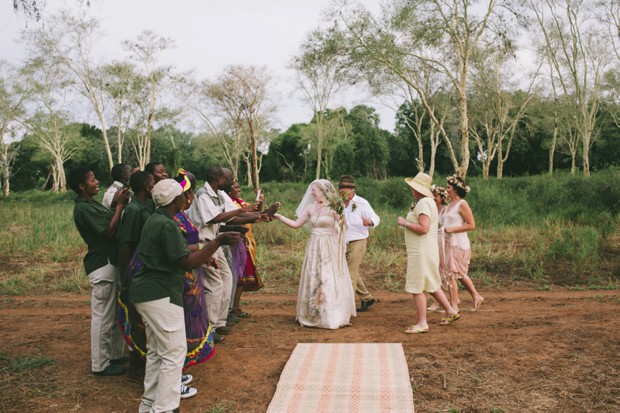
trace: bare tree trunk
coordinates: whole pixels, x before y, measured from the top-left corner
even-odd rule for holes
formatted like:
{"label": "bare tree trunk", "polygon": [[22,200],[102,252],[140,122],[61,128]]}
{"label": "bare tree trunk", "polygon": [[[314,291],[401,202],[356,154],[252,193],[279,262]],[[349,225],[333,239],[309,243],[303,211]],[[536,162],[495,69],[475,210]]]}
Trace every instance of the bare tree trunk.
{"label": "bare tree trunk", "polygon": [[553,177],[554,169],[554,156],[556,148],[557,143],[557,139],[559,127],[559,120],[557,108],[557,98],[556,100],[556,109],[554,112],[554,125],[552,141],[550,145],[549,152],[549,175]]}
{"label": "bare tree trunk", "polygon": [[324,133],[323,126],[324,128],[323,121],[323,113],[317,113],[317,164],[316,170],[315,179],[320,179],[321,167],[322,157]]}
{"label": "bare tree trunk", "polygon": [[[469,163],[469,127],[467,109],[467,102],[465,86],[464,84],[461,90],[459,88],[459,111],[461,118],[461,143],[460,147],[461,153],[459,166],[456,172],[458,175],[464,178],[466,177]],[[462,76],[463,84],[466,74]]]}
{"label": "bare tree trunk", "polygon": [[502,141],[500,140],[497,151],[498,151],[497,157],[498,161],[497,168],[497,179],[502,179],[503,177],[503,167],[504,163],[503,152],[503,148]]}
{"label": "bare tree trunk", "polygon": [[587,130],[583,135],[582,140],[582,148],[583,170],[584,176],[590,176],[590,162],[589,158],[591,138],[592,136],[591,130]]}

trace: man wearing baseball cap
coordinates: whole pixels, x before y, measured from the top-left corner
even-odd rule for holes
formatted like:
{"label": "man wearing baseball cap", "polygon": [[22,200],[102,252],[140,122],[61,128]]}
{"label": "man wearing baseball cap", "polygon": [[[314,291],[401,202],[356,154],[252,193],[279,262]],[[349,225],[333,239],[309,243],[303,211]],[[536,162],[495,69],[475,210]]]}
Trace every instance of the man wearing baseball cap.
{"label": "man wearing baseball cap", "polygon": [[223,245],[238,241],[239,233],[233,232],[222,233],[216,237],[203,248],[191,253],[180,229],[173,217],[185,207],[186,203],[184,192],[180,184],[172,179],[163,179],[154,186],[151,193],[157,208],[144,225],[139,246],[143,267],[134,276],[130,289],[130,296],[145,324],[148,350],[145,370],[144,391],[139,409],[140,413],[155,411],[168,412],[178,412],[181,398],[181,376],[187,348],[182,294],[185,272],[193,269],[209,261],[214,252]]}

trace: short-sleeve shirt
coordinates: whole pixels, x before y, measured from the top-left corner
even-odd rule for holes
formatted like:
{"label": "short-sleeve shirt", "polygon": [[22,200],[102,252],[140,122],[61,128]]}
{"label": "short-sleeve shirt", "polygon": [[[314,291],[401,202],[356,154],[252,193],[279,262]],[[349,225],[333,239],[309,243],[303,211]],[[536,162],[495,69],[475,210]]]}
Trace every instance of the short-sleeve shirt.
{"label": "short-sleeve shirt", "polygon": [[195,199],[190,208],[187,212],[190,219],[198,228],[199,234],[201,240],[213,240],[219,233],[219,228],[222,223],[210,223],[216,216],[226,211],[226,200],[222,191],[215,192],[207,181],[205,182],[204,187],[199,189],[196,193]]}
{"label": "short-sleeve shirt", "polygon": [[104,194],[101,204],[108,209],[112,210],[111,204],[113,200],[115,193],[120,190],[124,188],[124,184],[118,181],[114,181],[112,185],[108,188]]}
{"label": "short-sleeve shirt", "polygon": [[123,214],[117,234],[117,238],[119,246],[123,244],[130,243],[137,245],[140,239],[142,229],[147,219],[151,216],[154,211],[154,203],[147,201],[143,203],[138,197],[134,197],[124,210]]}
{"label": "short-sleeve shirt", "polygon": [[190,254],[187,244],[179,227],[169,212],[159,207],[148,219],[144,225],[139,243],[140,255],[143,266],[133,277],[130,289],[131,302],[137,303],[151,301],[169,297],[170,303],[182,306],[183,285],[185,277],[185,272],[176,261]]}
{"label": "short-sleeve shirt", "polygon": [[111,220],[113,216],[112,212],[96,201],[89,202],[79,197],[75,198],[74,217],[74,221],[79,232],[82,238],[88,247],[88,251],[84,258],[84,265],[86,273],[89,274],[96,270],[105,266],[109,263],[116,264],[117,260],[117,243],[115,238],[106,238],[102,235],[108,228]]}

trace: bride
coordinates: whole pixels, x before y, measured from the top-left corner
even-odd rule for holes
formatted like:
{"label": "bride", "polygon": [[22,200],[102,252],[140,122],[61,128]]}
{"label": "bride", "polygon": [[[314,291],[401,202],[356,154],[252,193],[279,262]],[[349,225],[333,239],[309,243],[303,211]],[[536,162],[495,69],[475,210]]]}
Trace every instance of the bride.
{"label": "bride", "polygon": [[311,182],[296,212],[297,220],[293,220],[274,213],[275,217],[291,228],[299,228],[307,222],[310,224],[311,232],[307,245],[301,272],[296,319],[302,326],[335,329],[349,325],[351,316],[356,316],[354,295],[346,262],[344,237],[340,237],[339,216],[328,204],[326,198],[338,197],[338,193],[329,180],[322,179]]}

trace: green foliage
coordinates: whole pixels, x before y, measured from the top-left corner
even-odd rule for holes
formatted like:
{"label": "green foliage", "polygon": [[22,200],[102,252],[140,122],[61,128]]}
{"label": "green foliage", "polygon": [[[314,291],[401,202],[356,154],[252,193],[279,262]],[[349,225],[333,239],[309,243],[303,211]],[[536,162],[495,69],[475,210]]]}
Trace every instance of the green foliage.
{"label": "green foliage", "polygon": [[[588,288],[616,289],[620,287],[615,275],[618,271],[614,241],[618,225],[618,190],[611,184],[617,176],[617,169],[594,173],[590,178],[578,178],[570,176],[517,178],[484,181],[478,178],[469,180],[472,190],[467,198],[476,219],[477,229],[469,234],[472,244],[472,261],[470,273],[478,285],[493,286],[520,280],[531,280],[549,287],[555,284],[584,285]],[[81,260],[86,248],[74,225],[72,217],[74,195],[35,191],[14,194],[0,203],[0,258],[5,263],[0,274],[0,294],[19,295],[63,292],[86,293],[89,288]],[[375,281],[379,287],[394,291],[402,290],[406,268],[406,256],[402,231],[396,224],[397,217],[408,213],[412,200],[411,191],[402,178],[379,180],[360,178],[356,180],[358,194],[368,200],[381,218],[381,224],[373,230],[365,260],[366,271],[376,275]],[[308,235],[307,228],[293,230],[277,222],[254,224],[254,234],[257,241],[259,266],[267,287],[264,291],[293,293],[298,279]],[[290,183],[268,182],[264,184],[265,206],[277,201],[282,203],[281,214],[292,218],[308,184],[301,182]],[[242,187],[242,198],[252,200],[254,196],[250,188]],[[587,203],[587,207],[577,205],[567,208],[568,199]],[[444,177],[436,176],[434,182],[441,184]],[[583,189],[585,194],[574,194]]]}
{"label": "green foliage", "polygon": [[558,260],[571,263],[575,273],[580,272],[584,272],[591,273],[598,270],[601,262],[600,257],[601,246],[603,245],[603,237],[593,228],[588,226],[582,227],[572,227],[562,228],[561,232],[549,249],[548,256]]}

